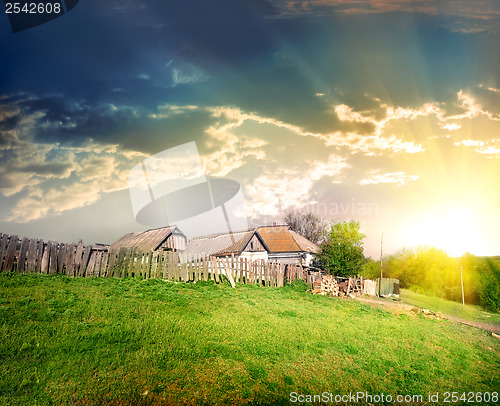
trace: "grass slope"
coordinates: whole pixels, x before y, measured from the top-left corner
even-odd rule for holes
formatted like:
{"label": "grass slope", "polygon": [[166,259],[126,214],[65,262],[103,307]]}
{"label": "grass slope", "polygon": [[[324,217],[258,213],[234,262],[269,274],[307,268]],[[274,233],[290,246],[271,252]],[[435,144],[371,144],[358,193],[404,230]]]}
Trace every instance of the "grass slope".
{"label": "grass slope", "polygon": [[468,320],[496,324],[500,325],[500,313],[494,313],[486,311],[479,306],[466,304],[465,306],[460,303],[443,299],[436,297],[424,295],[405,289],[401,289],[400,298],[405,302],[412,305],[426,308],[435,312],[440,312],[444,314],[462,318]]}
{"label": "grass slope", "polygon": [[351,300],[314,296],[305,293],[301,285],[275,288],[217,285],[209,283],[183,284],[151,280],[50,277],[38,275],[2,275],[0,280],[0,404],[11,405],[159,405],[182,404],[290,404],[290,392],[302,394],[318,394],[326,391],[335,394],[363,391],[373,394],[414,395],[448,391],[494,391],[500,387],[500,342],[481,330],[417,316],[398,316]]}

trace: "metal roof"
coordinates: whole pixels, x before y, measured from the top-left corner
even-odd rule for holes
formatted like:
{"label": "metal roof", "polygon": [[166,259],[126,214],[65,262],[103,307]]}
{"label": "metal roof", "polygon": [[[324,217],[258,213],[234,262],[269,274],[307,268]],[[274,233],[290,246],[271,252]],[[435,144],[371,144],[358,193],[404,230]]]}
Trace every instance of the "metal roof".
{"label": "metal roof", "polygon": [[289,226],[285,225],[286,226],[263,226],[257,228],[257,232],[262,238],[269,249],[269,253],[290,252],[304,252],[317,253],[321,250],[317,245],[307,239],[299,234],[289,229]]}
{"label": "metal roof", "polygon": [[126,234],[116,241],[110,246],[110,251],[118,250],[123,247],[126,248],[135,248],[143,252],[148,251],[155,250],[175,231],[181,233],[176,226],[169,226],[155,229],[151,229],[141,232],[130,233]]}
{"label": "metal roof", "polygon": [[203,256],[218,255],[240,254],[252,237],[256,230],[245,230],[241,231],[228,233],[214,234],[205,236],[195,237],[189,241],[186,247],[186,255],[199,255]]}

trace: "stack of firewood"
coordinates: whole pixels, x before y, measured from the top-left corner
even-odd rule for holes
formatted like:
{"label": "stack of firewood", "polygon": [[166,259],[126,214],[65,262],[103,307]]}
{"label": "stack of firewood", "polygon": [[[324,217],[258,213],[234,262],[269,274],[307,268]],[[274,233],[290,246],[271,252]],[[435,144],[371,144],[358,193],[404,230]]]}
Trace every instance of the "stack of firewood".
{"label": "stack of firewood", "polygon": [[321,278],[316,280],[313,284],[313,288],[311,291],[313,294],[333,296],[339,296],[339,287],[336,281],[332,275],[325,275]]}

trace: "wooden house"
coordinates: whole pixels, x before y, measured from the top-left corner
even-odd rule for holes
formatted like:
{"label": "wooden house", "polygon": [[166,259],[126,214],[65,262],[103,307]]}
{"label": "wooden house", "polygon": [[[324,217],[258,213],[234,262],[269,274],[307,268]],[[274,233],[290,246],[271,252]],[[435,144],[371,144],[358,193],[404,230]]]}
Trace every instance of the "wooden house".
{"label": "wooden house", "polygon": [[228,233],[222,233],[196,237],[189,241],[186,248],[186,254],[190,257],[205,257],[209,256],[222,257],[233,255],[237,257],[247,258],[252,260],[259,259],[267,260],[267,248],[261,238],[256,232],[256,230],[246,230]]}
{"label": "wooden house", "polygon": [[313,257],[320,249],[317,245],[291,230],[288,225],[282,226],[264,226],[253,229],[229,233],[222,233],[196,237],[189,241],[186,248],[186,254],[190,257],[202,257],[213,256],[220,257],[233,255],[254,260],[261,259],[268,261],[305,266],[311,266]]}
{"label": "wooden house", "polygon": [[184,252],[186,248],[187,238],[176,226],[169,226],[159,228],[146,230],[146,231],[130,233],[126,234],[109,246],[109,252],[117,252],[122,248],[133,248],[140,252],[159,251],[173,251]]}
{"label": "wooden house", "polygon": [[291,230],[288,225],[280,225],[278,226],[263,226],[256,229],[257,233],[261,238],[268,250],[268,260],[272,262],[276,262],[306,266],[311,266],[314,254],[320,253],[320,247],[299,234]]}

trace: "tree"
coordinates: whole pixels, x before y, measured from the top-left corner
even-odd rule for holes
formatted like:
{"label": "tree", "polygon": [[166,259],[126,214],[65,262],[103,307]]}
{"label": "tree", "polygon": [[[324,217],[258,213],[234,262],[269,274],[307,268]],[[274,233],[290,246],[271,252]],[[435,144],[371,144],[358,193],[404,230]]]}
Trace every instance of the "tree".
{"label": "tree", "polygon": [[285,211],[284,222],[289,225],[291,230],[296,232],[316,244],[320,244],[327,224],[325,220],[311,212],[305,213],[293,209]]}
{"label": "tree", "polygon": [[321,251],[318,257],[318,265],[328,273],[343,277],[354,276],[360,273],[364,262],[363,245],[362,241],[366,236],[360,232],[360,223],[356,221],[353,220],[349,221],[332,221],[330,228],[325,234],[325,238],[321,246]]}

